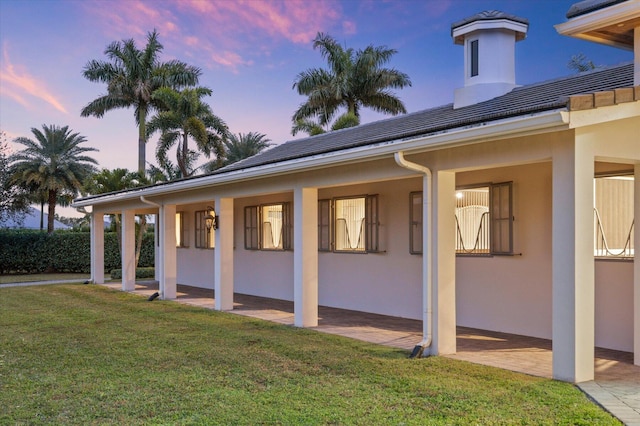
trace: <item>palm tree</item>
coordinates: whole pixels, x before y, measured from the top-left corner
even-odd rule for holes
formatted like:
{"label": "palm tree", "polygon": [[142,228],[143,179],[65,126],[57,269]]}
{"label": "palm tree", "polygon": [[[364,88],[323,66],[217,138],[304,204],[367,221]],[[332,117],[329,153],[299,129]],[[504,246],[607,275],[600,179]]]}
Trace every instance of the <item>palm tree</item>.
{"label": "palm tree", "polygon": [[293,85],[300,95],[308,96],[307,101],[300,106],[291,119],[295,125],[298,121],[316,117],[320,126],[325,126],[334,118],[341,107],[345,107],[347,112],[359,119],[361,107],[370,108],[378,112],[395,115],[406,112],[406,108],[399,98],[389,91],[390,88],[403,88],[412,84],[408,75],[391,68],[382,68],[397,51],[383,46],[379,47],[369,46],[363,50],[354,51],[352,48],[344,49],[331,36],[318,32],[313,45],[314,49],[319,49],[322,55],[327,61],[329,69],[313,68],[299,73]]}
{"label": "palm tree", "polygon": [[[327,131],[319,124],[311,120],[305,119],[298,119],[292,128],[292,135],[294,136],[299,132],[306,132],[309,136],[313,136],[324,133]],[[357,126],[360,124],[360,119],[351,113],[347,112],[336,119],[330,128],[332,131]]]}
{"label": "palm tree", "polygon": [[100,118],[108,111],[116,109],[134,107],[135,111],[135,119],[138,126],[138,173],[144,173],[146,162],[145,148],[147,139],[146,124],[148,113],[157,107],[152,95],[160,87],[170,87],[176,89],[197,85],[201,70],[174,59],[167,62],[160,62],[158,58],[163,48],[159,41],[155,30],[147,36],[147,44],[143,50],[138,49],[133,39],[125,40],[111,43],[104,52],[110,61],[90,60],[83,70],[84,77],[93,82],[103,82],[107,84],[107,93],[92,101],[81,110],[82,117],[93,116]]}
{"label": "palm tree", "polygon": [[230,134],[228,140],[224,142],[226,153],[225,165],[227,165],[255,155],[270,146],[271,139],[266,138],[266,135],[254,132],[250,132],[246,134],[239,133],[237,134]]}
{"label": "palm tree", "polygon": [[45,191],[47,195],[48,211],[48,219],[47,232],[52,234],[55,214],[55,207],[60,196],[67,194],[77,194],[82,185],[82,181],[95,171],[93,164],[97,164],[96,160],[83,154],[98,149],[87,147],[81,147],[80,144],[86,142],[86,138],[76,133],[72,133],[68,126],[60,127],[52,125],[43,125],[43,131],[32,127],[31,131],[37,140],[21,137],[17,138],[13,141],[26,147],[11,157],[12,182],[17,185],[33,188],[37,191]]}
{"label": "palm tree", "polygon": [[[224,121],[213,113],[209,105],[202,101],[202,97],[211,95],[211,90],[203,87],[199,87],[191,89],[185,89],[179,92],[169,88],[160,88],[151,96],[162,109],[147,123],[147,129],[149,136],[158,130],[162,132],[156,151],[156,156],[161,167],[168,164],[167,153],[177,143],[176,161],[183,177],[191,176],[194,171],[193,165],[201,151],[209,159],[213,153],[220,160],[223,156],[223,140],[227,138],[228,128]],[[188,143],[190,138],[195,141],[197,151],[190,150]]]}

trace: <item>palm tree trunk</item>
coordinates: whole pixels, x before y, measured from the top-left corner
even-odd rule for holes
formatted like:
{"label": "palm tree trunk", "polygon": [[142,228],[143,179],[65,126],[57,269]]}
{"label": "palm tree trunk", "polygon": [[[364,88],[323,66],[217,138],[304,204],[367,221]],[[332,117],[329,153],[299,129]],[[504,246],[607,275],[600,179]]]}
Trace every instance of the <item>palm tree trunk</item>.
{"label": "palm tree trunk", "polygon": [[177,161],[183,177],[188,177],[189,175],[187,168],[188,152],[188,135],[185,133],[183,136],[183,140],[180,144],[178,148],[178,156]]}
{"label": "palm tree trunk", "polygon": [[41,197],[40,202],[41,209],[40,210],[40,231],[43,231],[44,229],[43,216],[44,218],[44,207],[45,201],[43,197]]}
{"label": "palm tree trunk", "polygon": [[138,231],[136,244],[135,261],[135,267],[137,268],[138,266],[141,252],[142,244],[143,237],[146,232],[146,215],[141,215],[140,218],[139,227]]}
{"label": "palm tree trunk", "polygon": [[49,234],[53,233],[54,227],[55,205],[56,207],[57,191],[55,190],[48,190],[48,218],[47,233]]}
{"label": "palm tree trunk", "polygon": [[145,175],[146,163],[146,120],[147,110],[146,106],[139,106],[139,114],[138,118],[139,126],[138,156],[138,171],[142,177]]}

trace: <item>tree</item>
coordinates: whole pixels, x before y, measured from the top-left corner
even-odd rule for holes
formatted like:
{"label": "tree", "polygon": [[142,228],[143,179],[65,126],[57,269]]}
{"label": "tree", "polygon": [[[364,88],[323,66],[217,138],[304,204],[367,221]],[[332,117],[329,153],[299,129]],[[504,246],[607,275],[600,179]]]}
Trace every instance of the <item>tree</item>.
{"label": "tree", "polygon": [[[299,132],[305,132],[309,134],[309,136],[314,136],[325,132],[324,128],[319,124],[311,120],[298,119],[292,128],[292,135],[294,136]],[[360,123],[360,119],[351,113],[347,112],[336,119],[330,128],[332,131],[358,126]]]}
{"label": "tree", "polygon": [[24,214],[27,212],[29,205],[29,193],[23,188],[11,182],[11,179],[9,147],[6,141],[6,133],[0,130],[0,225],[11,218],[19,222],[24,218]]}
{"label": "tree", "polygon": [[226,153],[225,165],[227,165],[255,155],[270,146],[271,139],[266,138],[266,135],[255,132],[250,132],[246,134],[241,133],[229,135],[228,140],[224,142]]}
{"label": "tree", "polygon": [[[161,167],[168,164],[167,152],[177,144],[176,159],[183,178],[192,175],[194,171],[194,164],[201,151],[208,159],[213,155],[220,160],[224,157],[223,142],[227,138],[228,128],[224,121],[213,113],[209,105],[202,101],[202,97],[211,95],[211,90],[203,87],[185,89],[179,92],[169,88],[162,88],[155,91],[152,97],[162,109],[147,123],[147,130],[149,135],[161,130],[161,135],[157,146],[156,157]],[[197,151],[189,150],[189,138],[194,140]]]}
{"label": "tree", "polygon": [[582,53],[572,56],[567,64],[568,68],[579,73],[592,70],[597,68],[595,64]]}
{"label": "tree", "polygon": [[148,34],[146,47],[142,50],[138,49],[133,39],[110,43],[104,52],[110,61],[90,60],[83,70],[84,77],[93,82],[102,82],[107,84],[107,93],[92,101],[81,110],[82,117],[93,116],[100,118],[109,110],[134,107],[135,111],[135,119],[138,126],[138,173],[145,173],[146,157],[145,152],[147,136],[146,123],[149,112],[156,108],[156,103],[152,96],[155,91],[163,86],[175,89],[197,85],[201,70],[177,60],[172,60],[164,63],[159,61],[159,56],[163,48],[159,41],[157,31]]}
{"label": "tree", "polygon": [[[146,185],[150,183],[144,175],[121,168],[117,168],[112,170],[104,169],[86,179],[83,187],[86,192],[92,194],[102,194],[119,191]],[[137,232],[135,258],[135,266],[137,267],[139,261],[144,233],[146,232],[146,217],[141,214],[139,223],[137,225]],[[111,216],[112,220],[115,225],[116,237],[118,241],[118,250],[121,251],[121,215],[115,214]]]}
{"label": "tree", "polygon": [[336,115],[341,107],[346,108],[346,112],[360,119],[360,108],[366,107],[378,112],[395,115],[407,112],[404,104],[389,89],[411,86],[410,77],[394,68],[382,68],[397,51],[384,46],[376,47],[371,45],[362,50],[355,51],[351,48],[346,49],[341,46],[329,35],[318,33],[313,42],[314,49],[319,49],[323,57],[327,61],[328,69],[314,68],[299,73],[293,85],[300,95],[307,96],[307,101],[301,105],[291,118],[295,126],[298,121],[317,117],[319,126],[326,126]]}
{"label": "tree", "polygon": [[48,219],[47,232],[52,234],[55,215],[55,208],[61,195],[77,194],[82,185],[82,181],[95,171],[93,164],[97,164],[96,160],[84,154],[98,149],[79,146],[86,142],[86,138],[77,133],[73,133],[67,126],[43,125],[41,130],[34,128],[30,129],[37,140],[21,137],[15,138],[14,142],[23,145],[24,149],[11,156],[11,180],[14,184],[34,188],[38,191],[46,191],[48,207]]}

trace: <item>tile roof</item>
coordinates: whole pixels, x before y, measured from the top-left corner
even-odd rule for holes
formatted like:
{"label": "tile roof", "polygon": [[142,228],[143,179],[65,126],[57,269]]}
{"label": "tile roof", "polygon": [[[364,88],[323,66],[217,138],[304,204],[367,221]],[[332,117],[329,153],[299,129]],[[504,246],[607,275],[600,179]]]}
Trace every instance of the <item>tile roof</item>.
{"label": "tile roof", "polygon": [[274,147],[257,155],[218,170],[211,174],[217,174],[235,170],[247,169],[289,160],[363,146],[422,136],[456,128],[477,125],[491,121],[557,109],[568,109],[569,96],[633,86],[633,63],[596,70],[571,76],[519,87],[504,95],[484,102],[456,109],[450,104],[412,113],[302,139],[290,141]]}
{"label": "tile roof", "polygon": [[628,0],[583,0],[572,5],[566,14],[566,18],[569,19],[579,16],[617,4],[624,2]]}
{"label": "tile roof", "polygon": [[457,28],[476,21],[496,20],[501,19],[505,20],[509,20],[527,25],[530,23],[527,19],[519,17],[499,11],[495,10],[485,11],[476,14],[469,17],[456,22],[451,25],[451,31]]}

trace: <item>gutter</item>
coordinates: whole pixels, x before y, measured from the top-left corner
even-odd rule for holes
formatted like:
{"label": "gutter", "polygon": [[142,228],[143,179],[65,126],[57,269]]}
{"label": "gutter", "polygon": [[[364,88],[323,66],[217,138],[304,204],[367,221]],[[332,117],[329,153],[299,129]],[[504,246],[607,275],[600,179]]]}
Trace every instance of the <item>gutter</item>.
{"label": "gutter", "polygon": [[423,204],[422,219],[422,242],[423,246],[422,265],[422,274],[423,298],[422,302],[423,310],[423,339],[419,344],[414,347],[411,358],[427,356],[429,355],[428,351],[432,342],[432,331],[433,327],[432,314],[433,292],[432,287],[432,242],[430,237],[431,225],[431,220],[432,174],[430,169],[419,164],[411,162],[405,159],[403,151],[399,151],[394,154],[395,161],[398,165],[406,169],[418,172],[423,174],[423,193],[422,200]]}
{"label": "gutter", "polygon": [[227,184],[271,177],[307,170],[330,167],[342,164],[352,164],[356,161],[370,161],[386,157],[399,151],[424,152],[442,148],[469,144],[489,139],[493,140],[503,137],[511,137],[517,135],[524,135],[546,129],[550,131],[560,128],[567,128],[567,124],[560,111],[555,110],[520,118],[516,120],[510,119],[437,133],[413,139],[398,139],[386,141],[374,146],[369,145],[296,159],[218,174],[210,175],[187,180],[109,194],[88,197],[75,200],[72,204],[73,207],[89,206],[119,201],[129,201],[143,196],[163,195],[176,192],[221,186]]}

